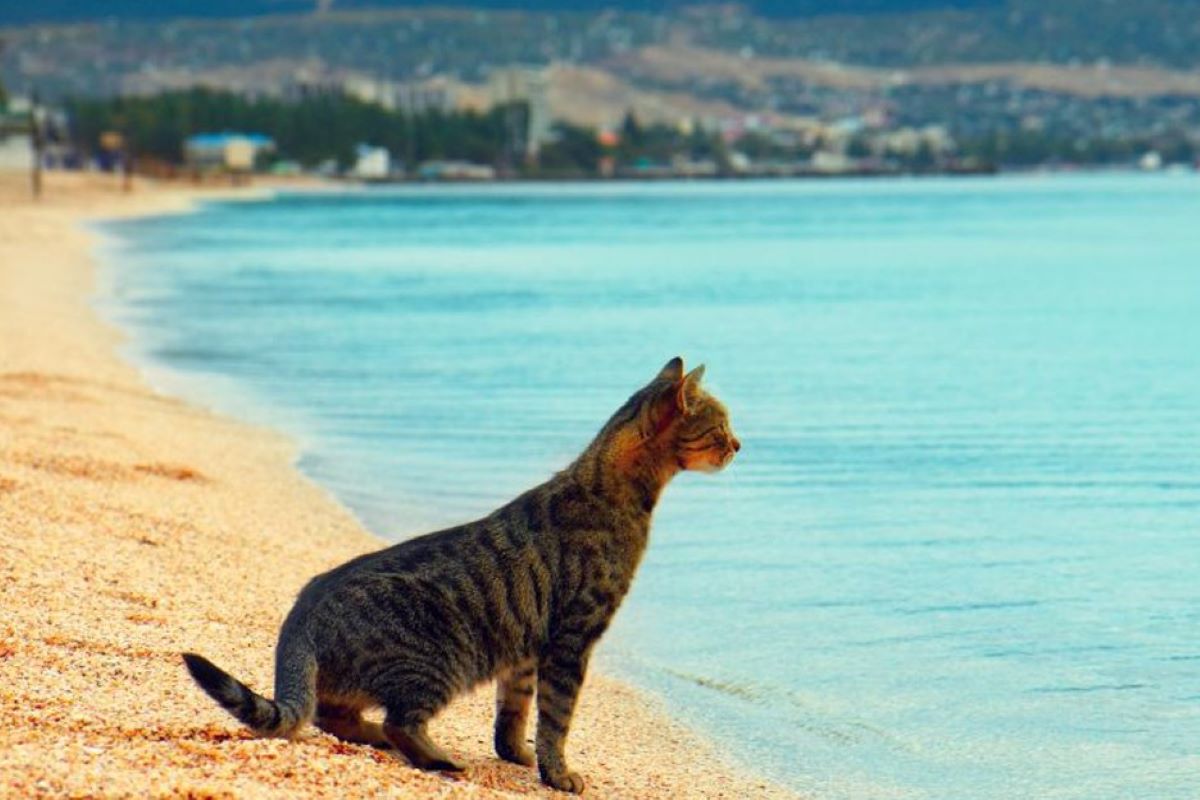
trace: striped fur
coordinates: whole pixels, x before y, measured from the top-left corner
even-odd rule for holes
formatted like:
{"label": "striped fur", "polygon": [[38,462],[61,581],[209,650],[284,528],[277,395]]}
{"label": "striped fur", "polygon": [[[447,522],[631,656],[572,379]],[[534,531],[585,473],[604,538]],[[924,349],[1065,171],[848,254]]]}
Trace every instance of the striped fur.
{"label": "striped fur", "polygon": [[[200,656],[185,654],[186,665],[199,685],[238,719],[262,735],[292,737],[309,721],[346,740],[398,749],[413,765],[428,769],[461,769],[426,735],[426,722],[456,695],[486,680],[497,679],[494,747],[503,759],[538,768],[544,783],[561,790],[582,792],[583,778],[569,769],[564,754],[565,742],[590,653],[625,596],[647,543],[652,512],[666,483],[682,469],[714,471],[725,466],[740,447],[721,403],[700,388],[703,366],[684,376],[682,361],[676,357],[618,410],[575,462],[549,480],[476,522],[419,537],[353,560],[313,579],[303,590],[282,628],[276,654],[275,701],[264,699]],[[362,720],[362,710],[380,705],[386,710],[383,726]],[[529,748],[524,733],[536,698],[536,747]]]}

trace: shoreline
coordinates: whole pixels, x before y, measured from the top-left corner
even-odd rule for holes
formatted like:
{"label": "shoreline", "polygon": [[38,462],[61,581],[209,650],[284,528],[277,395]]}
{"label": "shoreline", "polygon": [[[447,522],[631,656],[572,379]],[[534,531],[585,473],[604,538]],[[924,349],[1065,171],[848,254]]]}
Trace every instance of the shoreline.
{"label": "shoreline", "polygon": [[369,188],[514,185],[597,184],[620,184],[787,182],[815,183],[860,180],[908,180],[990,178],[1041,176],[1183,175],[1200,174],[1200,165],[1177,163],[1154,169],[1147,169],[1131,164],[1042,164],[981,168],[914,170],[853,169],[833,171],[754,172],[730,174],[683,174],[652,172],[645,173],[629,172],[607,176],[585,174],[523,175],[501,176],[489,179],[459,178],[428,179],[415,177],[375,178],[337,177],[329,179],[328,190],[334,192]]}
{"label": "shoreline", "polygon": [[[358,795],[474,797],[565,796],[540,785],[535,771],[498,761],[490,749],[492,697],[489,685],[452,704],[433,724],[433,735],[469,768],[461,777],[419,772],[389,754],[341,742],[313,729],[300,741],[256,740],[191,684],[178,655],[187,648],[203,653],[258,690],[269,689],[277,628],[302,584],[314,574],[388,542],[369,534],[331,494],[295,466],[296,444],[280,433],[227,418],[152,391],[140,370],[119,355],[126,337],[96,314],[96,221],[189,211],[198,200],[264,196],[262,188],[219,190],[156,186],[141,181],[129,196],[101,178],[50,173],[42,201],[27,200],[24,176],[0,176],[0,420],[0,576],[6,618],[0,631],[0,796],[335,797]],[[567,752],[596,797],[789,797],[786,791],[727,763],[714,746],[666,715],[657,699],[593,671],[583,692]]]}

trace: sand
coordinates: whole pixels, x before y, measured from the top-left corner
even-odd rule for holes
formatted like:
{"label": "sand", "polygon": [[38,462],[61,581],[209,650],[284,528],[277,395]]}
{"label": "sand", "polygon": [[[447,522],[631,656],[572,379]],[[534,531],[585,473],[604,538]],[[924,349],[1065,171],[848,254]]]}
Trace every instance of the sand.
{"label": "sand", "polygon": [[[328,494],[294,470],[295,445],[277,433],[241,424],[155,393],[117,353],[122,337],[92,314],[94,236],[80,224],[93,218],[185,211],[200,190],[138,184],[133,194],[120,193],[114,180],[50,174],[44,200],[32,203],[20,176],[0,177],[0,797],[461,797],[560,796],[540,786],[534,771],[498,761],[490,749],[490,687],[457,701],[433,724],[435,737],[469,768],[459,777],[419,772],[390,754],[341,742],[314,729],[299,742],[254,739],[192,684],[178,657],[181,650],[198,650],[259,690],[270,690],[276,632],[296,593],[309,577],[357,554],[383,546]],[[666,717],[652,697],[595,673],[587,680],[568,747],[571,764],[589,780],[588,796],[642,798],[789,796],[719,759],[711,745]]]}

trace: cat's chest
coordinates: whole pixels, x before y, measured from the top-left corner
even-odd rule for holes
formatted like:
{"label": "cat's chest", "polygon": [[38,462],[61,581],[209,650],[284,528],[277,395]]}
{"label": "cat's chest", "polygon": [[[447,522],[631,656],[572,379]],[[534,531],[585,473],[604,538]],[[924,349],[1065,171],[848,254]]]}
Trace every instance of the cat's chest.
{"label": "cat's chest", "polygon": [[573,562],[571,571],[579,575],[581,587],[601,587],[605,591],[621,596],[627,591],[643,554],[647,539],[647,531],[633,528],[615,535],[610,532],[599,534],[593,532],[573,538],[568,549],[568,561]]}

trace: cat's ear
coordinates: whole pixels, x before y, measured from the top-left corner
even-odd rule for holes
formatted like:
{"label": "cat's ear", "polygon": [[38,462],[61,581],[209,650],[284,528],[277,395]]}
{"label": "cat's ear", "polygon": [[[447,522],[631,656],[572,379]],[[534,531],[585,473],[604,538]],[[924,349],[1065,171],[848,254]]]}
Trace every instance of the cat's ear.
{"label": "cat's ear", "polygon": [[703,377],[705,369],[704,365],[700,365],[687,374],[679,384],[676,393],[676,406],[680,412],[686,414],[699,389],[700,382]]}
{"label": "cat's ear", "polygon": [[674,384],[682,380],[684,373],[684,366],[682,358],[677,356],[669,361],[660,371],[655,380],[667,380]]}
{"label": "cat's ear", "polygon": [[692,375],[684,376],[682,358],[676,357],[666,364],[655,379],[654,395],[650,401],[652,404],[651,413],[656,434],[662,431],[678,417],[686,412],[688,394],[694,390],[688,389],[689,379],[694,375],[697,381],[703,372],[703,368],[693,371]]}

